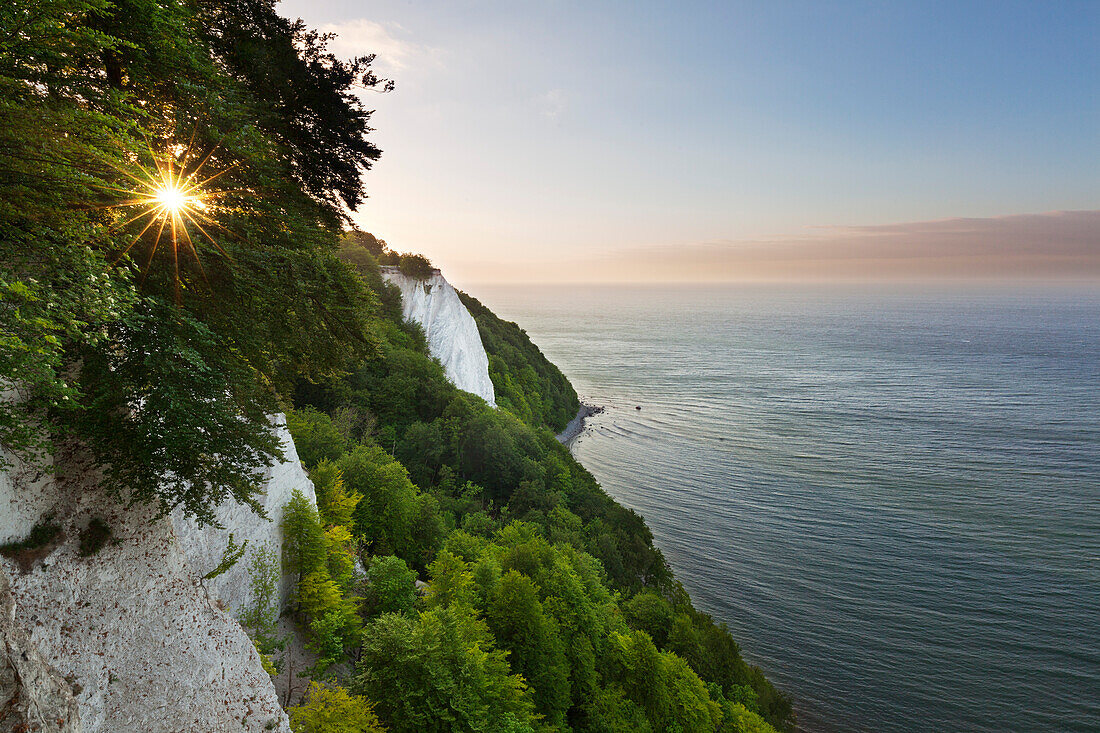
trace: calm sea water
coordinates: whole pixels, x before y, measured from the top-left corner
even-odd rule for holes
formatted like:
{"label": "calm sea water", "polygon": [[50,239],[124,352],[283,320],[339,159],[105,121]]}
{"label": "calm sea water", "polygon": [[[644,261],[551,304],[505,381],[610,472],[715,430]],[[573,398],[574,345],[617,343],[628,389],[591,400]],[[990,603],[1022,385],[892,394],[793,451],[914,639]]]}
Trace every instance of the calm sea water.
{"label": "calm sea water", "polygon": [[503,317],[520,323],[589,401],[606,406],[573,450],[613,496],[644,515],[665,555],[699,606],[728,624],[749,658],[795,698],[802,729],[813,731],[1100,731],[1100,289],[991,291],[785,287],[649,288],[484,286],[469,289]]}

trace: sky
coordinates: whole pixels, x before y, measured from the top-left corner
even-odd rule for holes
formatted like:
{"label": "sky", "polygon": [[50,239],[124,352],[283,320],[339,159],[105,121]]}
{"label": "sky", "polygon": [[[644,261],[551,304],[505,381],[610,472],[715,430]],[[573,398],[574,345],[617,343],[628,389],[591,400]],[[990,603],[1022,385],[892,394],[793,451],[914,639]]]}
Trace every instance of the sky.
{"label": "sky", "polygon": [[369,198],[355,215],[356,222],[400,251],[423,252],[458,282],[602,282],[966,278],[1100,278],[1100,2],[785,2],[610,2],[427,0],[282,0],[281,13],[337,35],[331,47],[340,56],[377,53],[376,70],[397,83],[392,93],[363,92],[383,157],[365,177]]}

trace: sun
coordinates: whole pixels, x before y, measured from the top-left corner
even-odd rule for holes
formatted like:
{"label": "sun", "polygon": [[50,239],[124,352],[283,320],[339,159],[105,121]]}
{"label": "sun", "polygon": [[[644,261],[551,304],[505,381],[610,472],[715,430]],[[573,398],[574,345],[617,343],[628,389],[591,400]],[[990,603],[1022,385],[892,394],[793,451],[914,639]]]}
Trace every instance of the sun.
{"label": "sun", "polygon": [[117,227],[121,228],[136,223],[141,229],[115,257],[116,264],[143,239],[149,242],[142,272],[142,282],[149,270],[157,250],[165,246],[169,249],[177,300],[180,296],[180,255],[190,256],[204,280],[206,275],[190,230],[200,234],[225,257],[230,257],[204,226],[221,228],[213,217],[217,207],[212,206],[216,197],[235,192],[225,189],[214,191],[208,187],[211,182],[229,172],[235,165],[204,178],[201,171],[212,156],[213,150],[196,165],[189,163],[191,149],[188,145],[182,152],[174,151],[158,157],[150,147],[150,155],[155,167],[151,169],[138,165],[135,172],[120,170],[137,185],[132,188],[107,188],[122,194],[129,194],[130,198],[108,205],[108,208],[137,207],[137,212]]}
{"label": "sun", "polygon": [[176,185],[170,183],[156,188],[152,192],[153,202],[170,214],[179,215],[182,210],[189,208],[199,203],[198,197],[192,196],[182,188]]}

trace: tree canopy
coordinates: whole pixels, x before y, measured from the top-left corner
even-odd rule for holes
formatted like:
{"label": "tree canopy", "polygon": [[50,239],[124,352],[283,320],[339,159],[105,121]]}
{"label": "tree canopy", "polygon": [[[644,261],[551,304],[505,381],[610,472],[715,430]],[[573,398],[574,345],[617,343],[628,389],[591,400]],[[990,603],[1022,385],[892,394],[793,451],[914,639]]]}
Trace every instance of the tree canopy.
{"label": "tree canopy", "polygon": [[[152,0],[16,0],[0,7],[0,377],[17,392],[0,404],[0,443],[19,456],[32,459],[63,436],[78,437],[123,498],[157,502],[164,512],[179,504],[202,521],[210,518],[210,507],[230,496],[247,503],[263,466],[281,455],[267,417],[296,378],[336,374],[348,360],[376,348],[369,321],[377,300],[334,255],[339,224],[364,197],[361,175],[380,154],[367,136],[369,115],[355,95],[360,89],[389,89],[371,70],[371,55],[343,62],[326,51],[326,37],[279,16],[269,1],[175,3]],[[194,206],[156,218],[156,195],[166,178],[191,187]]]}

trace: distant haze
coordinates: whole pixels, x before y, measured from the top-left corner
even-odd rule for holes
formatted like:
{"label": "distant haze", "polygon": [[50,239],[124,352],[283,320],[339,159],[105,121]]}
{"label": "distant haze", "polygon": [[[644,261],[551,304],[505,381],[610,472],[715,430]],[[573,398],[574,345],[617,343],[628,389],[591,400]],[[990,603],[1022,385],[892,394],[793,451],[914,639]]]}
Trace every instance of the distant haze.
{"label": "distant haze", "polygon": [[838,2],[557,0],[540,3],[506,0],[283,0],[280,11],[333,35],[332,50],[342,56],[377,53],[376,70],[397,83],[392,94],[363,93],[382,158],[365,177],[370,197],[354,215],[355,221],[399,250],[425,253],[455,281],[677,281],[1099,277],[1100,134],[1100,2],[1056,2]]}
{"label": "distant haze", "polygon": [[484,281],[565,282],[698,282],[914,279],[988,279],[993,278],[1100,279],[1100,211],[1075,211],[976,219],[955,219],[887,225],[811,228],[802,236],[761,240],[727,241],[633,248],[569,262],[553,260],[542,262],[480,262],[472,267]]}

